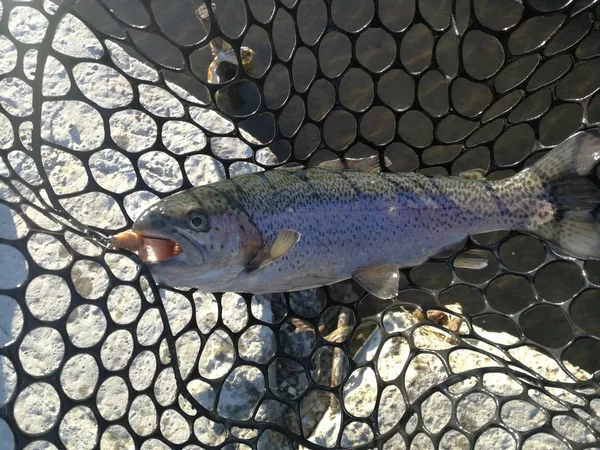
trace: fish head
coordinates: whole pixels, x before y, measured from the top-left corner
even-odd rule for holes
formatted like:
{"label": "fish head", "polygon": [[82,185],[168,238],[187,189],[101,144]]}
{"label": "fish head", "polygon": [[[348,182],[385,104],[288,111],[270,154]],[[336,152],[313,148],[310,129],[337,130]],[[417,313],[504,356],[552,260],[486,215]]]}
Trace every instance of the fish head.
{"label": "fish head", "polygon": [[250,260],[258,251],[262,242],[259,232],[244,209],[230,201],[228,197],[217,191],[208,187],[198,187],[185,192],[175,194],[162,200],[145,210],[134,223],[132,230],[143,238],[143,244],[138,253],[141,260],[146,263],[155,279],[164,284],[177,287],[196,287],[224,285],[243,271]]}

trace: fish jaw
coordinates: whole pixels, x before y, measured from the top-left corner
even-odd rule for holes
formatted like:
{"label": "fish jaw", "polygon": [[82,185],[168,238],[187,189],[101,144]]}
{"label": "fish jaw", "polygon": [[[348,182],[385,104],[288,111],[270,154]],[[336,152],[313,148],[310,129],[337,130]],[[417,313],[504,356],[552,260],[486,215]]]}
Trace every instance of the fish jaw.
{"label": "fish jaw", "polygon": [[204,260],[203,248],[192,239],[180,231],[177,227],[172,224],[167,227],[156,226],[157,222],[157,217],[152,207],[137,219],[133,225],[132,232],[140,236],[142,240],[142,244],[138,251],[138,255],[142,261],[149,266],[176,265],[191,265],[198,266],[203,264]]}

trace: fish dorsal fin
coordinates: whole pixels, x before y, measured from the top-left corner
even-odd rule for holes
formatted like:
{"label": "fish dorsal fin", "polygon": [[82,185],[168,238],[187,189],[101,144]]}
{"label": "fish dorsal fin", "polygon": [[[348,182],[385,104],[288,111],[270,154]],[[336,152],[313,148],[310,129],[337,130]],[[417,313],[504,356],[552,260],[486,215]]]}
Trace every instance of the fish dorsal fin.
{"label": "fish dorsal fin", "polygon": [[379,158],[379,154],[362,158],[347,158],[323,161],[316,166],[319,167],[326,168],[338,171],[346,170],[355,171],[359,171],[371,173],[377,173],[381,172],[381,167]]}
{"label": "fish dorsal fin", "polygon": [[481,181],[485,180],[486,176],[486,172],[484,170],[478,169],[471,169],[473,170],[468,170],[461,172],[458,176],[463,178],[466,179],[474,181]]}
{"label": "fish dorsal fin", "polygon": [[399,274],[397,266],[389,266],[372,267],[360,269],[353,274],[352,278],[357,281],[360,285],[370,293],[381,299],[386,299],[394,297],[398,294],[399,282]]}
{"label": "fish dorsal fin", "polygon": [[247,266],[247,270],[250,271],[257,270],[270,264],[287,253],[292,250],[301,237],[300,233],[294,230],[286,229],[282,229],[278,234],[272,244],[268,249],[259,252],[250,262]]}
{"label": "fish dorsal fin", "polygon": [[456,257],[454,261],[454,267],[459,268],[477,270],[482,269],[487,267],[489,263],[486,251],[482,249],[470,249]]}

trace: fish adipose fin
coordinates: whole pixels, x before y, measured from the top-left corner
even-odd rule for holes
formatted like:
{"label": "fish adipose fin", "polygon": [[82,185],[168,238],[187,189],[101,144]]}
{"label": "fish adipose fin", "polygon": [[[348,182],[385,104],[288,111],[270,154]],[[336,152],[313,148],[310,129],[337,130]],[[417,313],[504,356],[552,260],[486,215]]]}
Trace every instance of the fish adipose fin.
{"label": "fish adipose fin", "polygon": [[365,289],[370,293],[381,299],[386,299],[394,297],[398,294],[399,284],[399,274],[397,266],[381,266],[383,267],[368,268],[360,269],[353,274],[352,278],[360,284]]}
{"label": "fish adipose fin", "polygon": [[250,262],[246,267],[249,272],[266,266],[283,256],[292,250],[301,237],[300,233],[296,231],[288,229],[284,229],[279,232],[272,244],[266,251],[260,251]]}
{"label": "fish adipose fin", "polygon": [[587,177],[591,174],[600,160],[600,129],[594,129],[578,133],[563,142],[522,174],[525,178],[532,177],[533,180],[542,181],[550,192],[555,210],[554,219],[549,222],[530,226],[528,231],[544,239],[569,255],[581,259],[600,259],[600,223],[597,217],[600,204],[600,189]]}

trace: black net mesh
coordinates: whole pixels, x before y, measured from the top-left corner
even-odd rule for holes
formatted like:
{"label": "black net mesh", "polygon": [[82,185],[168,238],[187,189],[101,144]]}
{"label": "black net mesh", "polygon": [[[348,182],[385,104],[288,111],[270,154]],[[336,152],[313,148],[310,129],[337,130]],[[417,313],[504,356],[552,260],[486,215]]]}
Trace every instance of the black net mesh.
{"label": "black net mesh", "polygon": [[[389,171],[419,171],[434,176],[481,169],[493,180],[513,175],[578,130],[600,123],[600,7],[595,0],[380,0],[216,0],[212,6],[199,0],[130,0],[32,1],[0,0],[0,449],[298,449],[340,448],[379,449],[588,449],[600,447],[600,395],[594,373],[600,369],[600,264],[559,256],[533,237],[507,232],[473,236],[459,247],[401,275],[401,295],[392,301],[377,300],[352,282],[297,293],[260,296],[182,291],[156,285],[134,254],[108,250],[106,236],[128,228],[141,211],[157,199],[191,187],[292,162],[313,165],[333,157],[385,155]],[[489,265],[480,271],[455,268],[454,259],[470,248],[484,248]]]}

